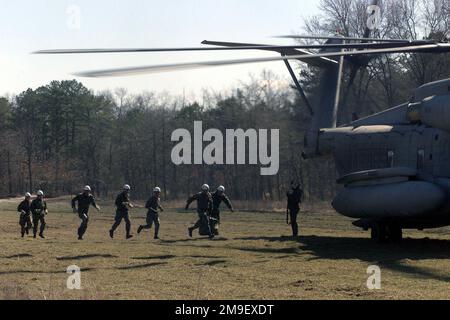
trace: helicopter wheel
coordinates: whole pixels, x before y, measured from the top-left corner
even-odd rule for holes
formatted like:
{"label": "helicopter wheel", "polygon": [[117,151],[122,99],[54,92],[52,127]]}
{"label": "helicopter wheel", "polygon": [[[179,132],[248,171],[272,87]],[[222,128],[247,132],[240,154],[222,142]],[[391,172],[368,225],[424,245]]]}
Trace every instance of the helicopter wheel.
{"label": "helicopter wheel", "polygon": [[371,238],[378,243],[382,243],[386,242],[387,238],[387,228],[385,223],[377,222],[373,224],[371,228]]}
{"label": "helicopter wheel", "polygon": [[396,223],[392,223],[388,225],[387,231],[389,240],[393,242],[399,242],[402,240],[403,236],[403,234],[402,229],[400,225]]}

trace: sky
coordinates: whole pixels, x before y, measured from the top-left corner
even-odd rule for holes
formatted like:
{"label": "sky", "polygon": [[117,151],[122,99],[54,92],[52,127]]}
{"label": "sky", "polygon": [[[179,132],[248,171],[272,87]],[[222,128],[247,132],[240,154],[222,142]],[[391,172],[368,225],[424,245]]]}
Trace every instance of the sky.
{"label": "sky", "polygon": [[0,21],[0,95],[17,94],[29,88],[36,88],[53,80],[77,79],[93,91],[112,90],[119,87],[136,94],[143,91],[166,92],[181,96],[184,91],[197,96],[204,89],[219,91],[229,89],[249,79],[249,74],[258,75],[264,70],[270,70],[283,77],[288,77],[283,62],[213,68],[205,70],[184,71],[129,77],[91,79],[74,77],[72,73],[85,70],[194,61],[273,56],[277,53],[263,53],[256,51],[242,52],[101,54],[48,56],[29,54],[33,51],[45,49],[92,48],[168,47],[199,46],[202,40],[212,40],[274,44],[291,44],[290,40],[273,39],[273,36],[300,32],[303,19],[317,14],[318,0],[286,0],[281,2],[273,0],[82,0],[19,0],[13,1],[1,0]]}

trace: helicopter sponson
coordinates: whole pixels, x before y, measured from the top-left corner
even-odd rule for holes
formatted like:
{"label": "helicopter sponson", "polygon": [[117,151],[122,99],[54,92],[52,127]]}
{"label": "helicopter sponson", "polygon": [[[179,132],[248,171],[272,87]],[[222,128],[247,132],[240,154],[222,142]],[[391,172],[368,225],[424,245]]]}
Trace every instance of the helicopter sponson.
{"label": "helicopter sponson", "polygon": [[429,214],[433,214],[445,205],[447,197],[443,188],[431,182],[426,181],[414,180],[417,176],[417,171],[410,168],[403,168],[401,167],[376,170],[370,170],[351,174],[339,179],[338,182],[345,184],[345,188],[339,192],[332,204],[336,211],[346,216],[353,218],[416,218],[425,217]]}

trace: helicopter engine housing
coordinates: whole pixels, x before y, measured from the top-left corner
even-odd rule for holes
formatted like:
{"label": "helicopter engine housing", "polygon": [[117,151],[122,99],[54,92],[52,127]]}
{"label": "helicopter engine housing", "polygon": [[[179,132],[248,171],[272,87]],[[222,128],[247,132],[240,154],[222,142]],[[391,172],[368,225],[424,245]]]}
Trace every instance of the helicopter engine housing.
{"label": "helicopter engine housing", "polygon": [[419,102],[409,104],[407,113],[408,119],[412,122],[420,122],[428,126],[440,129],[445,131],[450,132],[450,95],[441,95],[437,96],[432,96],[425,99]]}

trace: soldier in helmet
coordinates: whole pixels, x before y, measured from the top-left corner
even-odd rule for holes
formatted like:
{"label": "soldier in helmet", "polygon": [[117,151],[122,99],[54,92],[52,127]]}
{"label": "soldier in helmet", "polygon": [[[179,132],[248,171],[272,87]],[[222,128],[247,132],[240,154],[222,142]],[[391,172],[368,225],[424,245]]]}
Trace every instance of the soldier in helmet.
{"label": "soldier in helmet", "polygon": [[190,205],[193,201],[197,201],[197,211],[199,219],[198,220],[193,227],[188,228],[188,232],[190,237],[192,237],[193,231],[203,226],[204,228],[208,230],[208,235],[211,239],[214,238],[214,234],[211,230],[210,225],[210,221],[209,216],[211,212],[212,208],[212,198],[209,185],[205,184],[201,187],[201,192],[194,195],[188,199],[185,209],[188,210]]}
{"label": "soldier in helmet", "polygon": [[131,188],[127,183],[123,188],[123,191],[116,197],[115,204],[117,209],[116,211],[115,222],[109,232],[110,237],[114,239],[114,233],[123,220],[125,220],[126,226],[126,239],[130,239],[134,236],[131,233],[131,223],[129,217],[129,209],[132,209],[134,207],[130,201],[130,195],[129,195]]}
{"label": "soldier in helmet", "polygon": [[[89,216],[89,212],[90,206],[95,207],[100,212],[100,207],[96,204],[94,196],[91,194],[91,190],[90,186],[85,186],[84,192],[79,194],[73,198],[71,202],[72,208],[74,213],[78,213],[79,217],[81,221],[80,227],[78,229],[78,240],[83,240],[83,236],[88,228]],[[77,205],[78,203],[78,209]]]}
{"label": "soldier in helmet", "polygon": [[137,231],[138,235],[145,229],[151,229],[154,222],[155,228],[154,239],[159,239],[158,235],[160,226],[160,222],[158,210],[163,211],[165,209],[161,206],[160,201],[161,190],[159,187],[155,187],[153,191],[153,195],[147,202],[145,207],[148,209],[146,220],[147,225],[140,225]]}
{"label": "soldier in helmet", "polygon": [[219,235],[220,213],[220,206],[223,201],[229,209],[233,212],[234,212],[233,206],[232,206],[231,202],[225,193],[225,187],[223,186],[219,186],[216,191],[212,194],[213,208],[212,206],[211,218],[212,222],[211,223],[213,231],[216,236]]}
{"label": "soldier in helmet", "polygon": [[291,189],[287,193],[287,223],[291,225],[294,238],[298,237],[299,233],[297,220],[298,214],[300,210],[300,204],[302,200],[303,195],[303,191],[301,188],[299,183],[292,181],[291,184]]}
{"label": "soldier in helmet", "polygon": [[18,212],[20,213],[20,217],[19,224],[21,227],[21,233],[22,239],[25,235],[25,232],[28,236],[29,232],[29,231],[32,227],[31,216],[31,195],[30,193],[26,193],[25,198],[18,206]]}
{"label": "soldier in helmet", "polygon": [[48,213],[46,201],[44,199],[44,193],[41,189],[37,193],[37,198],[31,202],[30,209],[32,214],[33,222],[33,237],[36,238],[37,233],[40,222],[39,236],[42,238],[45,238],[43,233],[45,229],[46,224],[45,217]]}

